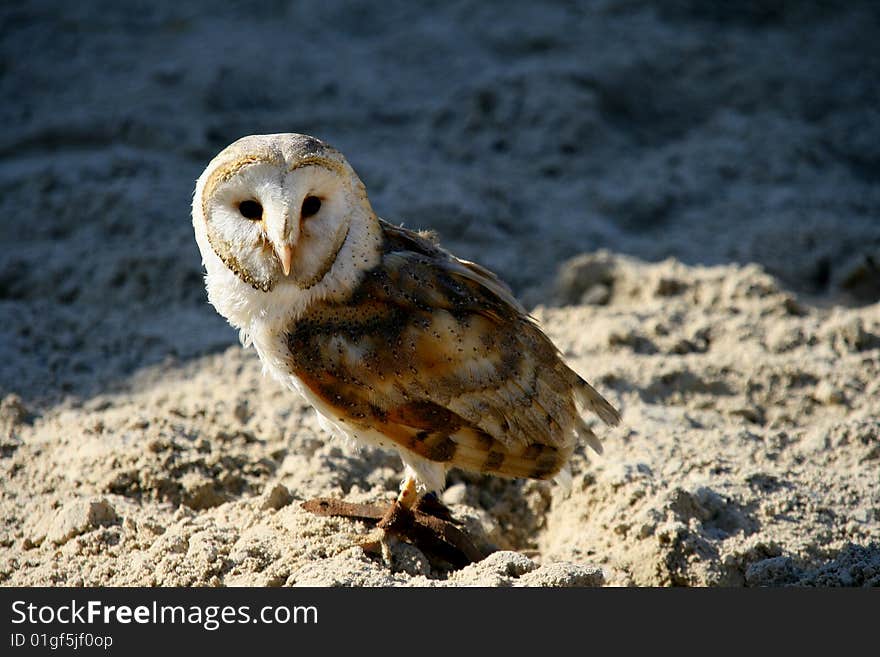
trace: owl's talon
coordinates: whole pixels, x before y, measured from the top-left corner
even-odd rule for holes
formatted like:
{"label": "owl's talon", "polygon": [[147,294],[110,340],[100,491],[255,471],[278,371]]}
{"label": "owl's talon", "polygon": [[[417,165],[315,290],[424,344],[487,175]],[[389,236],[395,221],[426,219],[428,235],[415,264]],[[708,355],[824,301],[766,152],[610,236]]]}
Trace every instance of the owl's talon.
{"label": "owl's talon", "polygon": [[377,557],[382,555],[387,550],[386,545],[386,533],[384,530],[374,529],[362,540],[357,543],[357,546],[361,548],[369,556]]}
{"label": "owl's talon", "polygon": [[362,548],[367,556],[380,558],[384,564],[390,567],[392,564],[392,548],[396,540],[396,536],[392,533],[385,530],[377,528],[368,534],[367,539],[356,544]]}
{"label": "owl's talon", "polygon": [[367,555],[373,556],[377,555],[381,553],[381,540],[367,540],[365,541],[359,541],[356,545],[362,549]]}

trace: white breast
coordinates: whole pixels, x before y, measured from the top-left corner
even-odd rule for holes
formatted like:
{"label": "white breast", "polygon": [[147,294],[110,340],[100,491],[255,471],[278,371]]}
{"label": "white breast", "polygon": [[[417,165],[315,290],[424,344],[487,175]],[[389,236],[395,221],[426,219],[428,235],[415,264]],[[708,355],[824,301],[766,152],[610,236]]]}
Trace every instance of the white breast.
{"label": "white breast", "polygon": [[291,370],[286,335],[314,300],[339,296],[343,299],[359,282],[362,274],[379,263],[381,237],[378,223],[367,222],[353,225],[334,265],[322,281],[304,291],[292,285],[280,285],[269,292],[255,290],[236,277],[211,250],[203,251],[209,301],[239,332],[243,346],[253,345],[260,357],[264,370],[286,388],[298,393],[315,408],[321,425],[329,434],[340,437],[353,447],[368,445],[397,451],[407,468],[408,474],[414,477],[421,492],[444,489],[447,468],[445,464],[429,461],[401,447],[376,430],[353,427],[309,389]]}

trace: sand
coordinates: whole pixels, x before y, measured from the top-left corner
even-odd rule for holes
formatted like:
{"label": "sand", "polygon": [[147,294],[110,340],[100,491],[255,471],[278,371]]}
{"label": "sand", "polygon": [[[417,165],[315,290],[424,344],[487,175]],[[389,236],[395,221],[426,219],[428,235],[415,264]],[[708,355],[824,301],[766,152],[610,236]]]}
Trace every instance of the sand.
{"label": "sand", "polygon": [[[228,8],[34,3],[1,9],[0,87],[9,101],[0,107],[0,437],[0,585],[757,586],[880,586],[880,62],[875,50],[880,14],[871,3],[796,5],[780,2],[742,4],[603,2],[584,7],[448,3],[428,14],[394,2],[379,14],[366,4],[326,2],[310,9],[245,1]],[[453,472],[443,498],[477,541],[498,551],[480,563],[449,571],[406,543],[393,544],[387,561],[357,547],[371,531],[364,523],[310,515],[299,504],[318,495],[373,502],[393,497],[402,471],[397,456],[369,449],[357,452],[322,432],[310,407],[261,373],[259,361],[207,304],[188,212],[194,181],[216,151],[243,134],[272,131],[313,133],[344,151],[365,182],[375,209],[388,221],[437,230],[445,247],[494,269],[511,284],[571,364],[622,410],[624,423],[614,431],[595,424],[606,448],[601,456],[577,449],[570,495],[542,482],[510,481]]]}

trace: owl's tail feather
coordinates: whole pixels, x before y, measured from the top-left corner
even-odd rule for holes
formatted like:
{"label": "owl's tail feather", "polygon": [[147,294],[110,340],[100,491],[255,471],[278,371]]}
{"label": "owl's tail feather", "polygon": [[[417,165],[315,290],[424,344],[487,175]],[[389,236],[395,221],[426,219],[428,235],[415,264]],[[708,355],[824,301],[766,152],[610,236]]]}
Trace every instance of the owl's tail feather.
{"label": "owl's tail feather", "polygon": [[598,454],[603,454],[603,447],[601,442],[594,432],[582,421],[579,418],[575,429],[578,437],[593,449]]}
{"label": "owl's tail feather", "polygon": [[[587,410],[596,414],[608,425],[615,426],[619,424],[621,420],[619,412],[597,391],[588,383],[578,376],[575,388],[576,400],[583,410]],[[594,431],[579,417],[575,429],[579,438],[592,448],[598,455],[604,451],[601,442]]]}
{"label": "owl's tail feather", "polygon": [[591,411],[600,417],[607,425],[614,426],[618,425],[621,421],[621,417],[618,411],[596,390],[588,383],[579,377],[575,389],[576,398],[585,410]]}

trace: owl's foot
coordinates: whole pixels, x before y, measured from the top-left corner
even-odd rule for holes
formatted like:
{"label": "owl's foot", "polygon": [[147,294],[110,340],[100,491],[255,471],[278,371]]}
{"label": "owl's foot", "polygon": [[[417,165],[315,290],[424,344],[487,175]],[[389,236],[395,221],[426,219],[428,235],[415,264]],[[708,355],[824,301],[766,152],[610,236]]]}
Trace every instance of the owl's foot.
{"label": "owl's foot", "polygon": [[[463,530],[459,528],[446,507],[432,495],[416,498],[411,507],[401,502],[404,490],[387,508],[376,504],[355,504],[332,498],[320,498],[307,501],[302,504],[302,508],[315,514],[350,518],[368,522],[375,522],[379,531],[377,535],[361,545],[368,552],[381,552],[387,558],[388,552],[387,538],[392,537],[410,543],[418,548],[430,558],[441,560],[457,568],[482,560],[488,555],[478,548]],[[410,498],[404,497],[404,502],[411,502]]]}
{"label": "owl's foot", "polygon": [[[448,509],[434,497],[422,497],[413,509],[394,501],[376,526],[389,534],[413,544],[430,557],[436,556],[457,568],[482,560],[486,555],[477,547],[466,533],[452,519]],[[445,517],[440,517],[432,512],[441,510]]]}

